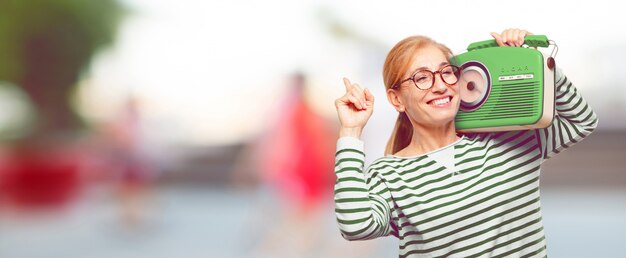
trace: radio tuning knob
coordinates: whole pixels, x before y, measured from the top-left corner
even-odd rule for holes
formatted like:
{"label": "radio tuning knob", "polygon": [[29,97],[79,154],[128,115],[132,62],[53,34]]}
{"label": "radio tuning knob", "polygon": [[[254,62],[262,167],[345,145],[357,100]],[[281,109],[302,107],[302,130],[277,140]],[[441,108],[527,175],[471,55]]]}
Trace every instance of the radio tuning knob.
{"label": "radio tuning knob", "polygon": [[555,61],[553,57],[549,57],[547,60],[547,65],[550,70],[554,69],[555,65]]}

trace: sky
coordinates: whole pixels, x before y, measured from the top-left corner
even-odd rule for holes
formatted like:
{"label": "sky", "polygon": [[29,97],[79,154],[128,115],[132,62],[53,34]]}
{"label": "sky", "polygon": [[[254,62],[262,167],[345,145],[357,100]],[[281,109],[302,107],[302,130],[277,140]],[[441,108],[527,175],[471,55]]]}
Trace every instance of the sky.
{"label": "sky", "polygon": [[121,26],[116,44],[95,58],[90,72],[81,83],[76,102],[86,119],[97,122],[114,117],[125,96],[131,95],[139,99],[142,112],[152,138],[185,144],[224,145],[245,141],[267,129],[271,121],[280,115],[281,99],[287,90],[286,79],[291,72],[302,71],[307,74],[310,87],[308,97],[316,110],[332,119],[336,116],[333,101],[343,94],[342,78],[347,77],[372,90],[377,100],[375,114],[368,124],[371,130],[389,130],[396,116],[386,100],[382,84],[382,63],[386,54],[395,43],[407,36],[419,34],[428,36],[447,45],[456,53],[461,53],[469,43],[489,39],[492,31],[499,32],[506,28],[524,28],[536,34],[546,35],[558,45],[557,64],[575,84],[599,114],[601,121],[599,129],[626,129],[626,86],[617,76],[621,73],[620,62],[626,58],[626,30],[614,25],[623,23],[622,12],[609,1],[526,1],[514,4],[506,1],[329,1],[276,1],[205,1],[123,0],[131,11]]}

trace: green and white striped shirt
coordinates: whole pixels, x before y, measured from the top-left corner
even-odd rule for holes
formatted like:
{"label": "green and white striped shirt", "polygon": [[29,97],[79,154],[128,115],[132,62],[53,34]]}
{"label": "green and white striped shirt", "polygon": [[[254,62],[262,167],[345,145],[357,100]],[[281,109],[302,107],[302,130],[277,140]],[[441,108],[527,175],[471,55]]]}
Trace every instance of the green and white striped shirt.
{"label": "green and white striped shirt", "polygon": [[595,114],[568,79],[558,72],[556,106],[557,115],[551,126],[545,129],[491,133],[466,134],[452,145],[454,156],[453,170],[439,163],[428,154],[412,157],[388,156],[376,159],[364,173],[364,161],[363,142],[355,138],[343,137],[338,140],[336,156],[335,212],[342,236],[349,240],[361,240],[393,235],[399,239],[399,257],[546,257],[546,245],[542,221],[539,185],[540,166],[543,161],[581,140],[595,129],[598,121]]}

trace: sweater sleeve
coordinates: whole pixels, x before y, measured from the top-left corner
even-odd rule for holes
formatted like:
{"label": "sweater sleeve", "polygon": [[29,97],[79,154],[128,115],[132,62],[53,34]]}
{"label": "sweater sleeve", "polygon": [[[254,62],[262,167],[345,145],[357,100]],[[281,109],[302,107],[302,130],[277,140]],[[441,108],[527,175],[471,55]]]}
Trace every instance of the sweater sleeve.
{"label": "sweater sleeve", "polygon": [[337,147],[335,169],[336,179],[334,196],[335,204],[335,212],[341,235],[348,240],[362,240],[375,238],[389,235],[392,230],[390,226],[391,208],[392,206],[390,193],[386,186],[378,176],[370,170],[367,174],[363,172],[365,156],[363,149],[363,142],[353,137],[342,137],[337,142]]}
{"label": "sweater sleeve", "polygon": [[555,118],[551,126],[536,131],[541,144],[543,160],[547,160],[567,148],[580,141],[593,132],[599,122],[596,114],[582,97],[569,79],[562,73],[560,69],[557,69],[556,74],[557,78],[556,83],[556,93],[555,107],[556,111]]}

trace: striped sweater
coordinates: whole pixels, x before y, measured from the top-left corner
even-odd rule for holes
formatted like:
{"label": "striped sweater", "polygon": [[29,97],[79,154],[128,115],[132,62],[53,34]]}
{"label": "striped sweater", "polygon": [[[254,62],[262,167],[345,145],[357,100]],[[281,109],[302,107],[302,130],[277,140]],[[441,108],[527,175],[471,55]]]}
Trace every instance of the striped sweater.
{"label": "striped sweater", "polygon": [[343,137],[338,140],[336,156],[335,212],[342,236],[349,240],[362,240],[391,235],[399,238],[399,257],[546,257],[546,245],[542,221],[539,185],[540,166],[542,162],[581,140],[595,129],[598,121],[595,114],[568,79],[557,72],[556,116],[551,126],[544,129],[490,133],[467,134],[452,145],[454,154],[454,171],[440,164],[427,154],[414,157],[387,156],[377,159],[364,172],[364,161],[363,142],[355,138]]}

